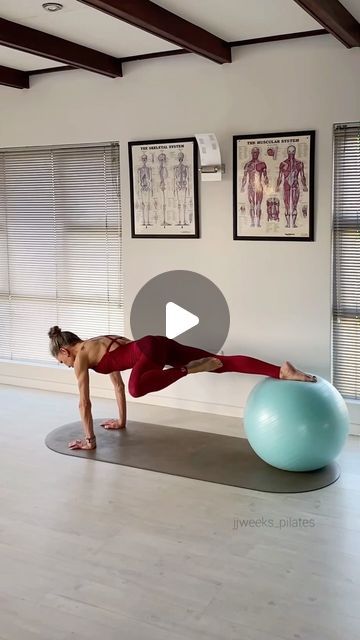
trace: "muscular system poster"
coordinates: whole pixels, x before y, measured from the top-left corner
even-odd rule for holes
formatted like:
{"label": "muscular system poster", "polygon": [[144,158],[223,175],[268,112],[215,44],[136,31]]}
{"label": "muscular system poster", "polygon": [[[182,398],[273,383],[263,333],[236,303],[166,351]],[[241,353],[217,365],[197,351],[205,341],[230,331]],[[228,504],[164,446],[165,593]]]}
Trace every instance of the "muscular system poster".
{"label": "muscular system poster", "polygon": [[264,134],[257,136],[234,136],[234,239],[252,239],[313,240],[313,179],[314,131],[303,132],[272,134]]}

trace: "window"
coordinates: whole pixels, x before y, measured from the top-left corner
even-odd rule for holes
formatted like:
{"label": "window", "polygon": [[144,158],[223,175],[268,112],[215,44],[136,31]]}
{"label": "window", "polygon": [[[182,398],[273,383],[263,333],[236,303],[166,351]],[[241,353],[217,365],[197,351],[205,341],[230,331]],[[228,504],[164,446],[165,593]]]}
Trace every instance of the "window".
{"label": "window", "polygon": [[119,148],[116,143],[70,147],[12,149],[0,151],[0,358],[34,362],[50,362],[47,331],[54,323],[85,338],[105,333],[123,334],[123,302],[119,173]]}
{"label": "window", "polygon": [[333,231],[333,383],[346,398],[360,399],[360,123],[353,123],[334,126],[334,191],[333,200],[334,206]]}

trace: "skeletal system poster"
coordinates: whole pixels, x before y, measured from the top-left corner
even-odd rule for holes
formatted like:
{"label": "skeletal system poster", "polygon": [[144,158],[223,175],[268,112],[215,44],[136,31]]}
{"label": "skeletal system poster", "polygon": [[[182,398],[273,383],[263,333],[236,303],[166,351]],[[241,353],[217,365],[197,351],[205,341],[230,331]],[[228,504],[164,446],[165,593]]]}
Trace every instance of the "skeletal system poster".
{"label": "skeletal system poster", "polygon": [[132,237],[198,237],[197,182],[197,149],[195,139],[191,139],[129,142],[132,220]]}
{"label": "skeletal system poster", "polygon": [[234,239],[256,239],[313,240],[313,177],[314,131],[301,132],[276,134],[264,134],[257,136],[234,136]]}

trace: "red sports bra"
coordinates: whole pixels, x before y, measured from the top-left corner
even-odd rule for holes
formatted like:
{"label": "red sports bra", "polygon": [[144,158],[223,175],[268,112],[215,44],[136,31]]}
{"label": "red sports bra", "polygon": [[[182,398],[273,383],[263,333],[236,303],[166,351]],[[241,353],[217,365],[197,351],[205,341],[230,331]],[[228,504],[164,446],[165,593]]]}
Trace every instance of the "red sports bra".
{"label": "red sports bra", "polygon": [[[132,368],[134,365],[138,357],[138,350],[134,341],[126,343],[118,343],[119,337],[113,338],[110,336],[104,336],[111,339],[111,340],[104,355],[96,366],[92,367],[93,370],[99,373],[107,374],[116,371],[120,371]],[[120,345],[111,351],[110,349],[113,343],[117,343]]]}
{"label": "red sports bra", "polygon": [[96,366],[91,368],[97,372],[106,374],[117,371],[133,368],[138,360],[146,358],[152,363],[165,363],[169,352],[169,345],[172,342],[167,338],[163,336],[158,336],[148,335],[121,345],[110,351],[111,346],[114,342],[118,343],[119,337],[114,338],[107,336],[111,341],[104,355]]}

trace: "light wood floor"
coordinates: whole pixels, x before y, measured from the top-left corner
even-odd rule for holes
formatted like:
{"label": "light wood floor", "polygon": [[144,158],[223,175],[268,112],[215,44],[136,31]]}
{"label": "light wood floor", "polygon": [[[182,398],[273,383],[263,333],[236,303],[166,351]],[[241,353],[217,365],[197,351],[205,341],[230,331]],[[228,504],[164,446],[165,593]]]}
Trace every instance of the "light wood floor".
{"label": "light wood floor", "polygon": [[[59,455],[47,450],[43,440],[49,430],[77,418],[77,399],[73,396],[0,386],[0,640],[205,640],[358,640],[360,631],[360,481],[359,466],[360,438],[351,437],[340,459],[343,471],[340,481],[318,492],[292,495],[266,494]],[[129,418],[234,435],[242,435],[237,419],[148,406],[129,404]],[[234,527],[234,521],[262,518],[276,521],[303,518],[314,519],[313,527]],[[94,417],[114,417],[115,404],[106,400],[94,400]]]}

